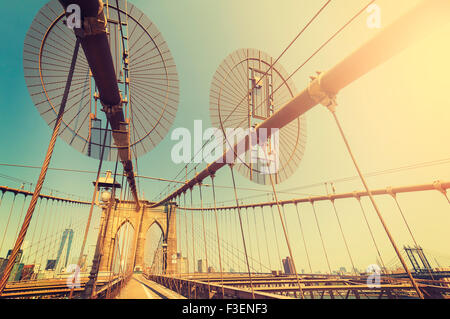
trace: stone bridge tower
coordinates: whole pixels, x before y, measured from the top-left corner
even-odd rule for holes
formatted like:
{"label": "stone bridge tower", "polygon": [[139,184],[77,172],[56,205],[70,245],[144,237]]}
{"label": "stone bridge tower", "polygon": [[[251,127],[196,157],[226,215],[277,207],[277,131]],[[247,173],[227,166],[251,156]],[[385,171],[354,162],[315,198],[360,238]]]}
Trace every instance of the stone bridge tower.
{"label": "stone bridge tower", "polygon": [[[163,242],[167,244],[167,267],[166,271],[168,275],[176,273],[176,264],[172,262],[173,256],[176,256],[177,250],[176,225],[176,205],[172,203],[159,207],[151,208],[151,203],[146,201],[141,201],[141,207],[137,212],[135,203],[132,201],[119,201],[116,206],[112,208],[107,222],[102,254],[99,271],[104,272],[111,270],[114,257],[117,235],[120,227],[129,222],[134,230],[134,237],[131,246],[131,250],[128,254],[127,266],[130,268],[127,270],[142,271],[144,266],[144,257],[147,232],[152,225],[156,223],[160,228],[163,234]],[[103,209],[101,225],[105,224],[107,209]]]}

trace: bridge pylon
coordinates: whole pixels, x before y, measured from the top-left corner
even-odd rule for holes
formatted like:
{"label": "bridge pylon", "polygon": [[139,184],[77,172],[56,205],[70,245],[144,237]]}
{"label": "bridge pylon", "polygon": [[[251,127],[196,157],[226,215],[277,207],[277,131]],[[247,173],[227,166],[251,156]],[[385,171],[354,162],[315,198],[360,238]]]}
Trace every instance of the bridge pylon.
{"label": "bridge pylon", "polygon": [[[176,218],[176,207],[175,203],[170,203],[162,206],[152,207],[150,202],[145,201],[141,201],[140,209],[136,212],[136,203],[133,201],[119,201],[112,208],[107,222],[104,242],[103,245],[103,254],[100,263],[99,272],[106,272],[112,271],[112,266],[115,252],[114,251],[115,243],[120,228],[128,222],[134,230],[134,236],[126,263],[127,267],[126,271],[143,271],[146,242],[146,234],[150,227],[156,223],[162,231],[163,236],[163,240],[167,245],[167,263],[166,274],[174,274],[176,271],[176,264],[172,262],[172,256],[176,256],[177,251]],[[102,220],[105,221],[108,208],[104,208],[102,214]]]}

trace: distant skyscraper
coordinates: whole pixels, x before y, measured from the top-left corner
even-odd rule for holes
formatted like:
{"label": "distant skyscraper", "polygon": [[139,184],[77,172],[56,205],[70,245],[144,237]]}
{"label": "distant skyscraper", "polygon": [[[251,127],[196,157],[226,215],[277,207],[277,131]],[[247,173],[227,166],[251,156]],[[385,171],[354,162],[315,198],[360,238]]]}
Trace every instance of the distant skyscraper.
{"label": "distant skyscraper", "polygon": [[[19,251],[17,255],[10,275],[8,280],[9,282],[13,281],[17,281],[20,280],[23,264],[20,264],[23,252],[24,251],[20,250]],[[6,259],[3,260],[0,271],[3,275],[4,268],[5,269],[9,259],[12,253],[12,250],[9,250],[7,254]]]}
{"label": "distant skyscraper", "polygon": [[88,271],[87,270],[87,254],[84,254],[81,259],[81,261],[80,265],[79,265],[82,272]]}
{"label": "distant skyscraper", "polygon": [[24,265],[22,272],[22,275],[21,280],[31,280],[33,276],[34,270],[34,265]]}
{"label": "distant skyscraper", "polygon": [[[16,279],[17,274],[20,268],[20,272],[22,271],[23,265],[23,263],[21,268],[20,265],[20,261],[22,258],[22,254],[23,254],[22,250],[19,250],[19,252],[17,255],[13,268],[9,277],[8,281],[15,281]],[[8,254],[6,255],[6,259],[1,258],[0,261],[0,275],[3,275],[4,270],[5,270],[7,263],[8,265],[9,256],[11,256],[12,250],[11,248],[9,251],[8,249]],[[20,280],[20,275],[19,278]]]}
{"label": "distant skyscraper", "polygon": [[188,260],[186,257],[182,257],[181,254],[178,254],[177,261],[177,273],[188,273]]}
{"label": "distant skyscraper", "polygon": [[70,253],[71,247],[74,231],[71,229],[65,229],[63,233],[58,251],[56,261],[55,267],[59,266],[60,259],[67,239],[67,246],[65,258],[64,262],[61,264],[62,268],[66,268],[67,266]]}
{"label": "distant skyscraper", "polygon": [[22,272],[24,265],[23,263],[15,263],[12,269],[11,273],[9,277],[8,282],[15,282],[20,281],[22,274]]}
{"label": "distant skyscraper", "polygon": [[56,260],[52,259],[48,259],[50,260],[47,260],[47,264],[46,265],[45,270],[49,270],[52,271],[56,269]]}
{"label": "distant skyscraper", "polygon": [[286,257],[286,259],[282,259],[283,266],[285,274],[295,274],[295,273],[292,261],[291,261],[290,257]]}
{"label": "distant skyscraper", "polygon": [[[20,250],[19,251],[16,257],[15,263],[19,263],[21,260],[23,252],[24,251]],[[11,254],[12,254],[12,250],[8,250],[8,252],[6,258],[8,261]]]}
{"label": "distant skyscraper", "polygon": [[198,259],[198,264],[197,269],[199,273],[203,273],[207,271],[206,266],[206,261],[201,259],[199,261]]}
{"label": "distant skyscraper", "polygon": [[5,267],[6,267],[7,259],[3,258],[0,258],[0,275],[2,274]]}

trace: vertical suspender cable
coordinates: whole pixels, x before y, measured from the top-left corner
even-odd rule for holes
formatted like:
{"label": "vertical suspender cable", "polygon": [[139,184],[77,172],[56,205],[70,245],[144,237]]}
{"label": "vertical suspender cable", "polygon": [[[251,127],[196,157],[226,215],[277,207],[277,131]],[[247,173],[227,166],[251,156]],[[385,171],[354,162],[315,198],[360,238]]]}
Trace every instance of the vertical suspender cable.
{"label": "vertical suspender cable", "polygon": [[247,250],[244,233],[242,222],[241,213],[237,193],[235,180],[234,173],[232,165],[230,165],[231,174],[232,178],[235,197],[237,207],[240,226],[244,250],[246,261],[247,267],[250,283],[252,295],[252,298],[255,299],[255,297],[252,278],[248,257]]}
{"label": "vertical suspender cable", "polygon": [[270,259],[269,249],[268,242],[266,226],[264,215],[264,211],[263,206],[261,206],[261,210],[263,222],[263,224],[265,236],[266,247],[268,260],[269,268],[271,271],[272,269]]}
{"label": "vertical suspender cable", "polygon": [[362,213],[363,216],[367,226],[375,248],[382,264],[382,266],[385,272],[387,271],[387,270],[386,266],[382,257],[378,246],[375,239],[374,235],[367,218],[366,213],[362,205],[360,196],[356,196],[356,198],[358,202],[361,209]]}
{"label": "vertical suspender cable", "polygon": [[[187,211],[188,210],[184,209],[185,217],[185,228],[186,244],[186,248],[187,266],[187,277],[190,272],[190,264],[189,259],[190,261],[189,254],[188,235],[188,222]],[[188,299],[190,299],[190,292],[191,294],[190,287],[190,281],[189,279],[187,283],[188,291]],[[186,209],[186,193],[183,193],[184,199],[184,206]]]}
{"label": "vertical suspender cable", "polygon": [[203,231],[205,255],[206,269],[207,282],[208,288],[208,299],[212,298],[211,297],[210,287],[209,274],[208,256],[207,247],[207,241],[206,237],[205,220],[204,215],[205,213],[203,207],[202,186],[201,188],[202,184],[200,182],[199,185],[199,190],[200,200],[201,212]]}
{"label": "vertical suspender cable", "polygon": [[306,241],[303,226],[301,221],[300,214],[297,203],[295,203],[299,225],[300,227],[300,231],[302,235],[303,242],[306,254],[308,264],[310,271],[311,275],[313,272],[309,255],[306,243]]}
{"label": "vertical suspender cable", "polygon": [[225,298],[224,289],[223,275],[222,258],[220,244],[220,239],[218,221],[217,211],[216,198],[215,188],[214,179],[214,175],[211,175],[212,187],[213,198],[216,227],[217,238],[218,250],[219,262],[221,279],[222,293],[222,299],[224,299]]}
{"label": "vertical suspender cable", "polygon": [[336,113],[335,109],[330,107],[329,109],[333,115],[341,136],[344,142],[355,167],[362,182],[368,194],[373,206],[386,233],[398,257],[410,280],[420,299],[424,299],[423,294],[418,286],[416,281],[408,268],[405,261],[400,252],[386,224],[377,205],[372,193],[357,163],[347,139],[341,125]]}
{"label": "vertical suspender cable", "polygon": [[352,255],[351,255],[347,240],[346,239],[342,226],[334,200],[331,200],[334,211],[336,216],[341,234],[342,237],[351,263],[352,267],[352,271],[358,276],[357,271],[353,261]]}
{"label": "vertical suspender cable", "polygon": [[276,226],[274,216],[273,207],[272,205],[270,206],[271,210],[272,223],[273,225],[275,238],[277,250],[278,256],[278,261],[280,264],[280,270],[284,269],[283,268],[280,252],[278,241],[278,237],[276,229]]}
{"label": "vertical suspender cable", "polygon": [[[408,230],[409,233],[414,243],[416,248],[419,248],[419,246],[411,229],[409,224],[399,203],[396,194],[390,190],[390,194],[394,199],[397,207]],[[434,277],[430,269],[427,266],[427,270],[433,281],[434,279]]]}
{"label": "vertical suspender cable", "polygon": [[321,240],[322,246],[326,260],[328,266],[329,274],[333,273],[332,272],[326,249],[323,238],[318,219],[313,200],[311,203],[315,219],[319,235]]}
{"label": "vertical suspender cable", "polygon": [[[87,221],[82,244],[80,251],[80,253],[77,264],[80,265],[83,257],[84,251],[86,244],[92,218],[95,201],[97,194],[99,179],[101,172],[103,161],[106,142],[108,126],[109,126],[109,121],[107,117],[104,136],[101,152],[101,157],[99,162],[94,189],[89,212],[88,219]],[[72,285],[71,291],[69,295],[69,299],[71,299],[73,295],[74,285]],[[76,279],[74,276],[74,283]]]}
{"label": "vertical suspender cable", "polygon": [[[232,216],[232,223],[234,223],[233,227],[232,228],[234,231],[234,236],[235,242],[233,243],[235,254],[238,257],[240,252],[239,249],[239,242],[238,229],[240,230],[239,226],[238,228],[239,219],[238,214],[236,214],[237,209],[234,209],[233,208],[231,218]],[[238,273],[241,273],[241,266],[242,266],[239,260],[237,257],[236,262],[236,266]],[[231,209],[230,212],[231,214]]]}
{"label": "vertical suspender cable", "polygon": [[[32,232],[32,237],[30,243],[32,244],[29,246],[33,245],[35,236],[36,230],[38,226],[39,218],[41,214],[40,214],[42,206],[42,198],[39,199],[37,214],[36,215],[35,221],[34,228]],[[29,254],[27,254],[26,260],[26,264],[28,264],[29,259],[31,255]]]}
{"label": "vertical suspender cable", "polygon": [[[249,219],[248,212],[248,208],[245,208],[245,213],[247,224],[248,239],[249,245],[249,250],[251,253],[252,249],[252,243],[250,229]],[[250,255],[251,269],[255,270],[256,268],[254,266],[254,260]]]}
{"label": "vertical suspender cable", "polygon": [[15,202],[17,195],[15,192],[14,195],[13,202],[12,202],[10,210],[5,228],[3,235],[2,240],[0,244],[0,251],[1,253],[1,249],[2,250],[5,238],[9,225],[11,217],[15,204]]}
{"label": "vertical suspender cable", "polygon": [[256,219],[255,207],[253,207],[253,214],[255,226],[255,231],[256,239],[258,254],[260,269],[261,274],[262,272],[262,264],[261,260],[260,245],[258,233],[258,229]]}
{"label": "vertical suspender cable", "polygon": [[397,207],[410,235],[416,247],[420,247],[419,246],[412,231],[408,222],[400,205],[399,204],[397,197],[395,193],[391,193],[390,195],[392,196],[396,204],[396,208]]}
{"label": "vertical suspender cable", "polygon": [[[40,257],[38,260],[44,261],[47,259],[43,258],[44,256],[44,251],[46,251],[46,246],[48,234],[50,226],[50,223],[47,222],[45,225],[46,226],[45,233],[43,241],[43,249],[41,250]],[[51,208],[50,206],[48,220],[53,220],[52,212],[53,213],[54,211],[55,201],[56,200],[52,199]]]}
{"label": "vertical suspender cable", "polygon": [[[191,225],[192,239],[192,243],[193,261],[193,273],[195,276],[195,243],[194,224],[194,215],[195,214],[191,213]],[[190,195],[191,201],[190,199],[191,209],[193,206],[193,195],[192,193],[193,191],[191,187],[190,191]],[[198,298],[197,297],[197,291],[198,290],[194,289],[194,299]]]}
{"label": "vertical suspender cable", "polygon": [[288,225],[285,209],[284,205],[281,205],[282,210],[283,214],[284,221],[286,228],[286,232],[288,240],[290,238],[289,233]]}
{"label": "vertical suspender cable", "polygon": [[26,200],[27,196],[28,195],[24,195],[24,199],[20,212],[19,220],[17,228],[15,234],[14,238],[17,238],[18,233],[20,225],[20,220],[22,220],[22,218],[24,210]]}
{"label": "vertical suspender cable", "polygon": [[[272,188],[276,203],[279,214],[279,216],[281,223],[287,246],[292,264],[299,290],[301,299],[304,299],[303,289],[302,289],[298,273],[294,259],[293,254],[290,243],[285,222],[284,220],[283,222],[283,217],[281,209],[276,190],[272,175],[272,172],[269,171],[268,173],[271,183]],[[268,161],[267,151],[265,148],[264,152],[266,159],[267,163]]]}

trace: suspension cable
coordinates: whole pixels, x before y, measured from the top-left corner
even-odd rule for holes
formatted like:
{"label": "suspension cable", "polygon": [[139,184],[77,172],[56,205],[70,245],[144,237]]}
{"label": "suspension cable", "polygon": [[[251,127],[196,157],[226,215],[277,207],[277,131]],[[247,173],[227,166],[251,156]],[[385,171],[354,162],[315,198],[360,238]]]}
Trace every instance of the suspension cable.
{"label": "suspension cable", "polygon": [[[54,212],[55,201],[53,199],[51,205],[51,206],[49,209],[48,217],[45,219],[49,220],[53,220],[53,216],[52,215]],[[50,225],[51,224],[47,223],[45,225],[45,233],[44,238],[43,247],[47,247],[46,246]],[[43,259],[44,255],[44,248],[41,252],[40,257],[38,260],[43,261],[45,261],[45,259]]]}
{"label": "suspension cable", "polygon": [[0,282],[0,296],[1,296],[8,280],[15,262],[17,256],[24,240],[36,206],[37,200],[41,191],[57,139],[69,93],[77,59],[80,45],[80,39],[77,37],[70,67],[63,96],[56,120],[52,135],[49,144],[47,152],[33,195],[22,226],[20,232],[9,259]]}
{"label": "suspension cable", "polygon": [[344,233],[342,226],[337,209],[334,200],[331,200],[331,201],[335,215],[337,219],[339,227],[346,249],[346,250],[352,266],[352,272],[354,272],[357,276],[357,273],[355,265],[351,254],[350,251],[347,240]]}
{"label": "suspension cable", "polygon": [[394,200],[402,218],[409,233],[416,247],[419,247],[411,228],[407,220],[403,211],[403,210],[399,204],[397,197],[395,193],[391,192],[390,194]]}
{"label": "suspension cable", "polygon": [[282,262],[281,259],[280,250],[278,241],[278,237],[276,229],[276,225],[274,217],[273,207],[272,205],[270,206],[271,210],[272,223],[273,225],[275,238],[277,250],[278,256],[278,262],[279,262],[281,267],[280,270],[284,269],[283,268]]}
{"label": "suspension cable", "polygon": [[[400,205],[398,201],[397,195],[394,192],[390,191],[390,194],[393,198],[405,224],[412,239],[414,243],[416,248],[418,248],[420,247],[417,242],[410,226]],[[426,267],[428,272],[433,280],[434,280],[434,277],[431,271],[428,267]]]}
{"label": "suspension cable", "polygon": [[[42,202],[43,199],[41,198],[39,198],[39,202],[37,204],[37,211],[34,226],[34,230],[33,228],[31,242],[33,245],[34,241],[34,240],[37,227],[38,229],[38,224],[40,219],[39,218],[41,214]],[[27,263],[28,263],[30,255],[28,254],[27,253],[26,262]]]}
{"label": "suspension cable", "polygon": [[[111,286],[110,284],[112,280],[113,276],[113,270],[115,254],[116,253],[115,248],[116,245],[115,240],[115,235],[113,238],[113,233],[119,221],[119,217],[115,214],[114,214],[112,222],[110,226],[109,238],[110,241],[114,241],[113,242],[112,246],[110,242],[108,255],[110,259],[106,261],[107,268],[109,272],[108,284],[109,283],[106,295],[106,299],[109,299],[111,291]],[[117,207],[117,201],[115,200],[115,196],[116,186],[115,186],[117,171],[118,158],[118,154],[117,157],[114,174],[114,184],[112,190],[112,199],[114,202],[114,212]],[[109,222],[107,223],[105,233],[107,232]],[[123,180],[123,173],[122,178]],[[120,194],[119,197],[120,200]]]}
{"label": "suspension cable", "polygon": [[369,231],[371,237],[379,258],[386,273],[387,271],[387,269],[383,259],[380,252],[379,248],[377,244],[371,227],[369,223],[367,218],[366,213],[362,204],[361,199],[359,196],[356,196],[356,198],[358,202],[362,212],[364,219]]}
{"label": "suspension cable", "polygon": [[[195,243],[194,224],[194,214],[191,213],[191,218],[192,236],[192,243],[193,261],[193,271],[195,275]],[[191,187],[190,192],[190,197],[191,209],[193,206],[193,193],[192,195],[193,190]],[[197,297],[197,291],[198,290],[194,289],[194,299],[198,298]]]}
{"label": "suspension cable", "polygon": [[222,299],[226,298],[225,297],[224,288],[223,275],[222,258],[220,244],[219,226],[216,202],[216,196],[214,184],[214,175],[211,175],[212,190],[214,206],[214,210],[216,226],[217,240],[218,248],[219,262],[221,278],[222,294]]}
{"label": "suspension cable", "polygon": [[210,289],[209,272],[208,257],[207,246],[206,233],[205,224],[205,220],[204,216],[205,214],[203,210],[203,199],[202,192],[201,183],[199,183],[199,192],[200,198],[201,212],[203,231],[205,255],[206,267],[207,280],[208,290],[208,299],[212,298],[211,297]]}
{"label": "suspension cable", "polygon": [[[232,256],[235,257],[234,260],[243,261],[245,264],[245,257],[242,257],[241,259],[241,255],[245,255],[243,254],[245,253],[237,249],[237,252],[235,253],[231,253]],[[212,232],[207,231],[206,233],[209,240],[208,243],[211,243],[211,245],[216,246],[212,244],[214,241],[216,237],[215,234],[210,233]],[[257,264],[258,261],[253,258],[250,256],[249,255],[249,259],[253,259]],[[200,231],[201,233],[201,229],[197,228],[195,229],[198,230],[197,235]],[[266,266],[262,265],[260,266],[264,267],[269,270]],[[256,271],[256,269],[252,268],[250,269],[252,269]]]}
{"label": "suspension cable", "polygon": [[235,179],[234,175],[233,166],[229,165],[231,172],[232,179],[233,183],[235,197],[237,208],[242,238],[245,255],[248,273],[250,282],[252,295],[252,299],[255,299],[254,289],[253,284],[249,261],[248,256],[247,250],[244,233],[242,222],[241,214],[238,197],[236,187]]}
{"label": "suspension cable", "polygon": [[[185,221],[185,228],[186,244],[186,248],[187,266],[188,269],[187,274],[188,272],[187,276],[189,275],[190,271],[189,253],[188,238],[188,222],[187,211],[188,210],[184,209]],[[190,299],[191,290],[190,289],[190,282],[189,280],[187,284],[188,288],[188,299]],[[186,193],[183,193],[184,199],[184,207],[186,207]],[[193,264],[195,268],[195,264],[193,260]]]}
{"label": "suspension cable", "polygon": [[19,220],[16,231],[14,237],[15,238],[17,238],[20,227],[20,222],[22,219],[23,214],[26,201],[27,197],[27,195],[24,195],[24,199],[20,212]]}
{"label": "suspension cable", "polygon": [[273,268],[271,266],[269,250],[267,235],[266,225],[264,215],[264,211],[262,205],[261,207],[262,218],[263,220],[263,225],[265,236],[266,247],[268,260],[269,265],[269,269]]}
{"label": "suspension cable", "polygon": [[1,249],[2,250],[5,238],[9,225],[11,217],[15,204],[16,196],[18,194],[14,193],[14,195],[13,202],[12,202],[9,214],[5,228],[3,235],[2,240],[0,244],[0,251],[1,253]]}
{"label": "suspension cable", "polygon": [[256,219],[255,207],[253,207],[253,213],[255,229],[256,240],[258,253],[258,257],[260,266],[260,272],[262,272],[261,263],[262,265],[261,260],[260,245],[260,243],[258,233],[258,229]]}
{"label": "suspension cable", "polygon": [[[239,244],[239,235],[241,230],[239,226],[239,218],[237,212],[236,214],[237,209],[237,208],[231,211],[233,219],[234,219],[233,222],[235,224],[233,227],[234,231],[235,245],[235,253],[238,253],[240,245]],[[243,271],[241,271],[241,267],[242,265],[237,259],[236,264],[239,273],[245,271],[245,266]],[[245,254],[244,252],[244,256],[245,258]],[[242,240],[242,235],[241,238]]]}
{"label": "suspension cable", "polygon": [[423,294],[418,286],[416,281],[412,275],[405,262],[385,222],[377,205],[373,195],[360,169],[354,156],[349,143],[346,137],[342,127],[338,118],[334,107],[328,107],[335,121],[341,136],[346,146],[347,150],[360,177],[361,181],[365,188],[381,223],[396,253],[403,267],[407,273],[410,280],[420,299],[424,299]]}
{"label": "suspension cable", "polygon": [[[288,221],[287,220],[283,221],[282,209],[280,204],[278,200],[278,196],[276,190],[271,170],[268,173],[272,188],[274,197],[276,202],[277,208],[283,231],[286,243],[289,253],[295,275],[299,290],[301,299],[304,299],[303,289],[302,289],[299,276],[294,258],[288,235],[287,225],[284,223]],[[264,148],[264,152],[267,163],[269,163],[268,158],[267,150],[268,149]]]}
{"label": "suspension cable", "polygon": [[[107,117],[104,136],[101,152],[101,156],[98,167],[96,179],[92,198],[87,222],[85,230],[82,244],[77,264],[80,265],[83,257],[84,251],[86,244],[89,231],[92,218],[95,201],[97,194],[99,182],[99,178],[101,173],[102,166],[103,164],[104,154],[109,123],[109,119]],[[73,298],[74,285],[72,285],[71,291],[69,295],[69,299]],[[74,275],[73,281],[74,279],[74,283],[76,279]]]}
{"label": "suspension cable", "polygon": [[[287,51],[310,26],[318,17],[331,2],[333,0],[327,0],[324,4],[307,23],[300,31],[296,36],[288,45],[282,52],[275,61],[271,64],[269,68],[254,86],[258,85],[262,81],[264,77],[266,77],[273,68],[276,63],[282,58]],[[250,89],[247,93],[234,108],[230,114],[225,120],[226,121],[231,115],[242,103],[247,97],[251,91]],[[202,151],[207,144],[207,142],[205,142],[202,147],[191,159],[191,160],[201,151]],[[184,169],[182,169],[176,176],[175,180]],[[314,55],[318,53],[322,48],[320,48]],[[363,11],[366,9],[368,5],[362,10]],[[342,28],[338,33],[344,29]],[[372,0],[373,3],[376,0]],[[167,190],[169,187],[167,185]],[[187,165],[186,168],[187,170]]]}
{"label": "suspension cable", "polygon": [[283,214],[284,222],[286,226],[286,230],[287,238],[290,238],[288,225],[285,209],[284,205],[281,205],[282,210]]}
{"label": "suspension cable", "polygon": [[102,147],[101,153],[101,157],[99,163],[95,185],[93,196],[91,202],[88,219],[84,235],[83,243],[80,251],[79,260],[78,264],[79,264],[84,252],[85,246],[87,240],[87,236],[89,231],[94,206],[97,195],[99,180],[100,175],[103,162],[105,146],[106,145],[107,129],[108,131],[109,120],[107,119],[105,130],[105,134]]}
{"label": "suspension cable", "polygon": [[[372,4],[377,0],[372,0],[360,10],[348,21],[339,29],[328,39],[309,57],[295,70],[286,78],[282,81],[280,85],[276,88],[268,98],[273,97],[274,94],[282,87],[299,71],[311,60],[327,45],[336,37],[346,28],[358,17]],[[257,111],[264,103],[267,99],[256,106],[255,111]]]}
{"label": "suspension cable", "polygon": [[295,205],[297,213],[298,220],[301,234],[302,236],[304,246],[306,254],[307,260],[311,274],[313,273],[311,265],[311,263],[307,247],[306,242],[305,236],[301,220],[300,215],[299,209],[298,208],[298,204],[296,203]]}
{"label": "suspension cable", "polygon": [[[250,228],[248,212],[248,208],[246,208],[245,211],[246,220],[247,230],[249,246],[249,250],[251,253],[252,249],[252,242],[250,234]],[[251,268],[254,269],[254,262],[253,258],[250,258],[251,264]]]}
{"label": "suspension cable", "polygon": [[311,203],[315,219],[319,235],[321,240],[322,246],[326,260],[328,267],[329,271],[329,274],[332,274],[332,272],[328,256],[324,242],[318,219],[313,200]]}

